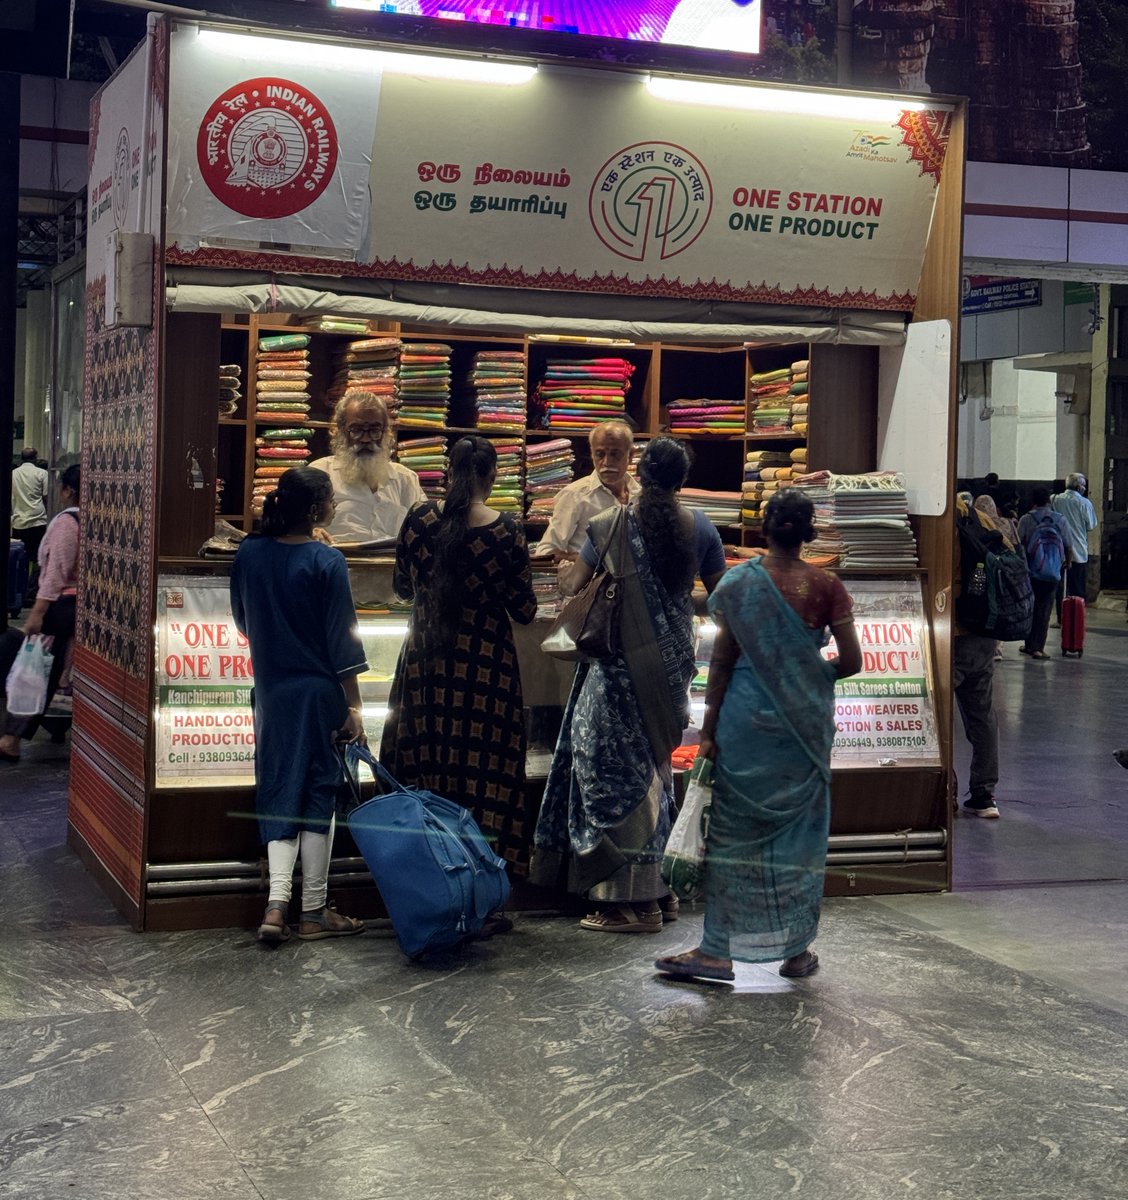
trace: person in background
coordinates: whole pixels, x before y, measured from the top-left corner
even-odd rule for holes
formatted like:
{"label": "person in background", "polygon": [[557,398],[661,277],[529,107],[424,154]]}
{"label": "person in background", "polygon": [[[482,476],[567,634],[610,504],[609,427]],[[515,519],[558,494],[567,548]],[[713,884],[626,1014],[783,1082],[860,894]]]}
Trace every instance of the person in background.
{"label": "person in background", "polygon": [[417,473],[390,458],[395,445],[395,434],[383,398],[355,387],[346,391],[335,407],[330,435],[331,455],[317,460],[309,465],[328,474],[331,479],[336,509],[325,533],[333,542],[346,543],[390,542],[396,538],[408,510],[425,499]]}
{"label": "person in background", "polygon": [[38,451],[32,447],[25,447],[21,454],[21,463],[11,474],[11,514],[12,536],[25,544],[29,570],[29,585],[25,603],[30,602],[35,594],[39,547],[47,528],[46,500],[49,489],[49,473],[38,464]]}
{"label": "person in background", "polygon": [[[999,780],[998,749],[998,724],[993,702],[996,639],[967,631],[954,618],[953,623],[953,689],[965,734],[971,747],[969,775],[969,795],[962,808],[966,815],[991,819],[1000,817],[994,792]],[[957,518],[972,515],[984,529],[1000,532],[1008,549],[1014,547],[986,514],[968,505],[965,492],[957,495]],[[966,556],[961,544],[958,583],[960,589],[967,587],[970,574],[977,565]],[[958,591],[953,587],[953,599],[958,599]]]}
{"label": "person in background", "polygon": [[[761,962],[782,960],[781,976],[806,977],[819,967],[818,956],[810,948],[818,929],[827,854],[830,810],[830,753],[835,734],[834,683],[861,670],[862,656],[848,593],[839,578],[801,560],[801,547],[815,537],[812,502],[800,492],[789,488],[774,495],[765,508],[763,530],[769,553],[729,570],[708,603],[718,627],[710,666],[699,754],[716,762],[706,859],[704,936],[698,948],[655,961],[658,972],[682,978],[733,979],[732,961]],[[821,653],[833,633],[838,656],[830,662]]]}
{"label": "person in background", "polygon": [[1019,521],[1017,530],[1019,542],[1024,548],[1029,569],[1034,597],[1034,608],[1030,633],[1019,651],[1036,660],[1048,660],[1045,648],[1051,614],[1063,570],[1068,560],[1069,531],[1064,517],[1050,506],[1050,489],[1042,484],[1032,488],[1032,507]]}
{"label": "person in background", "polygon": [[[1064,517],[1068,532],[1066,547],[1068,554],[1068,563],[1065,574],[1065,595],[1085,598],[1088,555],[1088,532],[1097,526],[1095,508],[1086,496],[1087,480],[1083,474],[1075,472],[1067,475],[1064,492],[1052,496],[1051,502],[1053,509]],[[1060,601],[1057,615],[1060,622]]]}
{"label": "person in background", "polygon": [[[674,801],[671,754],[680,743],[688,718],[688,686],[695,672],[692,589],[698,574],[710,593],[724,572],[726,560],[718,533],[702,513],[686,509],[676,499],[689,471],[686,447],[670,437],[650,440],[639,462],[640,496],[624,510],[606,511],[591,520],[581,557],[562,580],[563,590],[577,592],[593,576],[601,547],[608,543],[605,563],[621,580],[620,650],[614,657],[579,662],[566,709],[534,837],[533,882],[553,887],[568,861],[568,889],[593,901],[593,909],[579,922],[584,929],[614,933],[656,933],[676,914],[676,904],[660,874],[660,859],[671,828]],[[620,512],[626,523],[625,552],[619,542],[615,519]]]}
{"label": "person in background", "polygon": [[[81,468],[76,464],[65,469],[60,476],[59,486],[62,509],[49,524],[39,546],[39,579],[36,599],[24,622],[24,634],[29,637],[41,633],[53,637],[51,650],[54,658],[48,682],[46,703],[49,707],[68,667],[75,627],[79,540],[79,507],[81,484]],[[7,716],[0,742],[0,761],[15,763],[20,760],[20,740],[31,740],[39,726],[40,718]]]}
{"label": "person in background", "polygon": [[358,677],[366,668],[344,556],[314,537],[314,527],[332,519],[333,497],[331,479],[321,470],[302,465],[288,470],[264,501],[260,534],[247,537],[240,545],[232,566],[230,593],[235,626],[248,638],[254,669],[252,705],[254,715],[256,803],[261,838],[267,845],[269,896],[257,938],[274,945],[290,938],[288,919],[294,869],[299,855],[302,861],[302,906],[297,936],[305,941],[361,933],[364,923],[337,913],[327,901],[327,885],[342,767],[333,742],[364,741]]}
{"label": "person in background", "polygon": [[[497,453],[490,439],[472,435],[461,439],[451,449],[448,487],[444,502],[424,502],[409,513],[400,530],[393,583],[398,596],[414,601],[408,632],[397,663],[381,745],[381,761],[402,783],[432,791],[465,806],[515,875],[527,873],[524,791],[526,738],[520,677],[511,623],[529,624],[537,613],[529,557],[520,520],[486,506],[497,474]],[[512,928],[510,920],[498,913],[491,915],[481,933],[486,937]]]}
{"label": "person in background", "polygon": [[[1001,515],[994,499],[985,492],[975,499],[973,505],[981,523],[986,527],[995,529],[1013,546],[1018,546],[1019,541],[1016,522],[1012,518]],[[997,662],[1003,658],[1003,642],[995,641],[994,657]]]}
{"label": "person in background", "polygon": [[639,497],[639,484],[629,474],[634,435],[627,421],[612,419],[597,424],[588,435],[593,465],[592,473],[569,484],[558,493],[553,506],[553,514],[543,537],[534,550],[534,557],[552,555],[556,561],[575,562],[586,541],[588,525],[592,518],[618,504],[625,504]]}

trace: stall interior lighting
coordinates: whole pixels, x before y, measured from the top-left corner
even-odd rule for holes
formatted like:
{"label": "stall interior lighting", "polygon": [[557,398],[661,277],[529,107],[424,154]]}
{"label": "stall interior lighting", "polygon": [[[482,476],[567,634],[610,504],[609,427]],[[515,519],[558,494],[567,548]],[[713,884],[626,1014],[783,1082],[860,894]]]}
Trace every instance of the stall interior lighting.
{"label": "stall interior lighting", "polygon": [[836,93],[820,93],[781,88],[769,88],[673,78],[664,76],[648,76],[646,82],[647,89],[654,97],[674,102],[724,108],[786,113],[872,122],[881,121],[896,121],[903,111],[923,111],[926,107],[922,102]]}
{"label": "stall interior lighting", "polygon": [[536,65],[395,52],[334,43],[259,36],[214,29],[200,29],[199,37],[213,53],[278,63],[379,70],[391,73],[513,86],[525,83],[536,76]]}

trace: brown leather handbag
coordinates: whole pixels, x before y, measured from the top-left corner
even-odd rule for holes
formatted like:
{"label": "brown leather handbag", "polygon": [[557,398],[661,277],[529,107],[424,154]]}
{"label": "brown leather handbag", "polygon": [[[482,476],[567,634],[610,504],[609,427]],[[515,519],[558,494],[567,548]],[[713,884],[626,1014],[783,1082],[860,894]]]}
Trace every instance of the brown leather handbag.
{"label": "brown leather handbag", "polygon": [[621,580],[609,569],[602,568],[606,554],[613,539],[618,535],[620,565],[626,544],[626,518],[623,506],[619,506],[618,512],[599,555],[593,576],[581,591],[566,601],[542,642],[543,653],[569,662],[589,658],[612,658],[619,650],[619,623],[621,607]]}

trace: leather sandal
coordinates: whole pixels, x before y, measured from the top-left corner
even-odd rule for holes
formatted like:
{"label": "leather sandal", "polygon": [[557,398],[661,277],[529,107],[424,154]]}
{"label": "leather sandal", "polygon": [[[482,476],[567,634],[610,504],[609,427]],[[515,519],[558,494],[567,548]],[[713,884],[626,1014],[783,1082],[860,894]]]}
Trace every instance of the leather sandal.
{"label": "leather sandal", "polygon": [[692,980],[699,979],[729,982],[735,980],[735,974],[730,965],[726,967],[705,962],[699,957],[700,951],[696,949],[679,955],[656,959],[654,967],[659,973],[681,979]]}
{"label": "leather sandal", "polygon": [[[298,936],[299,940],[314,940],[353,935],[364,931],[366,925],[363,921],[337,913],[334,905],[328,904],[318,911],[301,913]],[[305,932],[304,926],[315,925],[314,929]]]}
{"label": "leather sandal", "polygon": [[680,909],[680,902],[678,897],[671,892],[666,896],[659,898],[658,902],[662,917],[664,923],[670,923],[678,920]]}
{"label": "leather sandal", "polygon": [[[289,939],[291,935],[291,930],[286,922],[288,903],[282,902],[268,902],[263,915],[263,920],[257,931],[257,938],[260,942],[276,945]],[[281,923],[276,924],[267,920],[271,912],[278,912],[282,918]]]}
{"label": "leather sandal", "polygon": [[579,921],[581,928],[590,930],[615,933],[638,934],[659,933],[662,929],[662,913],[657,910],[651,913],[639,913],[632,905],[624,904],[607,910],[590,914]]}
{"label": "leather sandal", "polygon": [[806,949],[801,953],[785,960],[779,968],[779,974],[786,978],[802,978],[814,973],[819,967],[819,961],[817,953]]}

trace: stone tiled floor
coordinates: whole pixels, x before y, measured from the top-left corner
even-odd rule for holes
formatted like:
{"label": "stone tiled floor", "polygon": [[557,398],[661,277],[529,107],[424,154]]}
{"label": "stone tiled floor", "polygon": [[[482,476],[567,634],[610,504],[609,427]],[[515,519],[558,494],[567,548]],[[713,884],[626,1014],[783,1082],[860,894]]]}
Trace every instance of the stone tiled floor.
{"label": "stone tiled floor", "polygon": [[789,983],[768,967],[738,967],[737,984],[698,987],[658,979],[651,958],[696,943],[701,917],[691,911],[657,937],[634,938],[582,933],[570,919],[520,917],[512,934],[423,967],[405,961],[386,927],[350,940],[260,948],[246,930],[136,935],[126,928],[64,846],[66,749],[36,741],[21,765],[0,775],[0,1197],[168,1200],[401,1200],[620,1200],[731,1197],[949,1200],[1121,1200],[1128,1192],[1128,853],[1128,777],[1108,755],[1121,740],[1128,629],[1120,615],[1096,620],[1084,659],[1029,663],[1010,648],[998,676],[1004,743],[1001,821],[956,823],[956,894],[828,901],[818,947],[825,967],[810,979]]}

